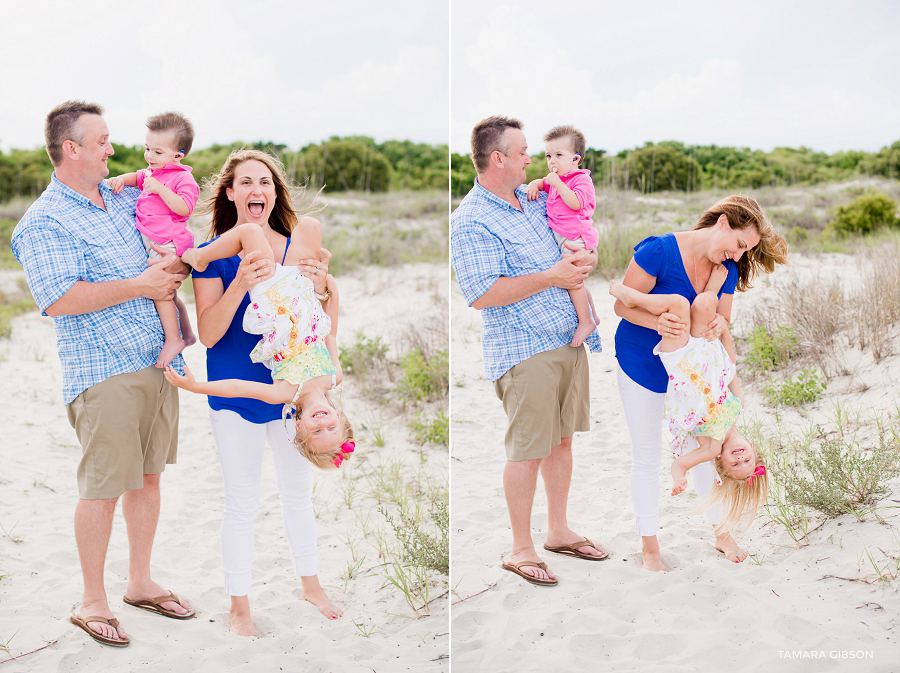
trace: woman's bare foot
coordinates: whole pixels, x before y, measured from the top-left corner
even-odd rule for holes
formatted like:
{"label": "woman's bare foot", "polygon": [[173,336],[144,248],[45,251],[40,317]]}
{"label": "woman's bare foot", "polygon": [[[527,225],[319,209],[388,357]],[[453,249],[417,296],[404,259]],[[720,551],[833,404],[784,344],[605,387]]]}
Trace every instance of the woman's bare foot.
{"label": "woman's bare foot", "polygon": [[182,253],[181,260],[185,263],[192,267],[193,270],[198,271],[205,271],[207,267],[207,263],[202,261],[199,253],[196,248],[191,248]]}
{"label": "woman's bare foot", "polygon": [[586,338],[596,330],[596,324],[592,320],[584,323],[579,322],[578,326],[575,331],[572,339],[569,346],[576,348],[582,345]]}
{"label": "woman's bare foot", "polygon": [[231,596],[231,602],[229,628],[234,633],[240,636],[247,637],[258,637],[258,633],[253,625],[250,610],[248,596]]}
{"label": "woman's bare foot", "polygon": [[301,576],[301,599],[311,603],[318,609],[323,616],[330,620],[335,620],[341,617],[343,613],[342,610],[333,604],[319,584],[317,575],[311,576]]}
{"label": "woman's bare foot", "polygon": [[632,308],[637,305],[633,297],[636,291],[620,282],[614,281],[610,281],[609,295],[611,295],[620,301],[627,307]]}
{"label": "woman's bare foot", "polygon": [[748,554],[746,550],[741,549],[728,532],[720,534],[716,534],[714,548],[718,551],[724,553],[726,559],[735,563],[739,563],[746,559]]}
{"label": "woman's bare foot", "polygon": [[668,570],[664,565],[661,558],[661,553],[656,536],[642,536],[642,556],[643,558],[642,567],[646,570],[657,572],[664,572]]}
{"label": "woman's bare foot", "polygon": [[165,369],[176,356],[188,345],[184,339],[179,338],[177,339],[166,339],[166,340],[157,358],[155,366],[158,368]]}
{"label": "woman's bare foot", "polygon": [[708,282],[704,291],[709,292],[718,293],[727,278],[728,270],[723,265],[719,264],[714,266]]}

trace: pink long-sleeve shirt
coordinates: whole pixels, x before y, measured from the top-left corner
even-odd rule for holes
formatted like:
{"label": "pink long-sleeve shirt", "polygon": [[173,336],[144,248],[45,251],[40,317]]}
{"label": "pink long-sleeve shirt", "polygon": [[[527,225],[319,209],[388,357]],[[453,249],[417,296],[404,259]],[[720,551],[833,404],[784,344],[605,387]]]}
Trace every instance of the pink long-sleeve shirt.
{"label": "pink long-sleeve shirt", "polygon": [[592,250],[597,247],[599,236],[597,230],[593,227],[591,218],[595,208],[595,192],[589,169],[578,169],[558,177],[577,195],[580,206],[578,210],[571,209],[562,199],[555,187],[544,182],[543,185],[548,194],[546,209],[548,224],[553,231],[570,240],[582,237],[586,250]]}
{"label": "pink long-sleeve shirt", "polygon": [[153,171],[152,176],[183,199],[189,208],[189,215],[183,217],[171,211],[159,195],[143,191],[143,183],[150,169],[136,171],[136,187],[142,190],[135,206],[136,228],[150,240],[160,245],[173,240],[176,250],[176,254],[180,256],[184,251],[193,246],[193,235],[186,229],[186,224],[199,196],[199,187],[191,175],[191,166],[169,163],[164,168]]}

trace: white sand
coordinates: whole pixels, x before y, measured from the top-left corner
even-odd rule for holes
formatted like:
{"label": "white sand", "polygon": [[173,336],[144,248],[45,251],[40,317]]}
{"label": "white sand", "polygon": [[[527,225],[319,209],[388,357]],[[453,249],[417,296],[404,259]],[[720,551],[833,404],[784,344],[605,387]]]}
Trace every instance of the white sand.
{"label": "white sand", "polygon": [[[563,557],[540,550],[547,522],[546,501],[540,479],[531,521],[535,543],[559,580],[558,587],[534,587],[499,567],[511,540],[501,481],[505,417],[491,385],[483,376],[479,312],[467,307],[455,283],[451,292],[452,444],[452,651],[454,672],[587,670],[677,672],[698,671],[900,671],[900,579],[886,586],[824,577],[875,578],[863,551],[886,563],[900,554],[897,505],[900,500],[900,477],[890,481],[892,494],[878,510],[888,525],[846,516],[830,520],[809,536],[809,544],[799,549],[782,528],[760,517],[740,540],[754,557],[738,565],[728,562],[710,546],[712,535],[688,496],[670,497],[669,458],[663,457],[660,493],[660,537],[667,574],[642,571],[629,491],[630,443],[615,383],[613,337],[617,323],[605,280],[588,283],[601,317],[603,353],[590,356],[593,431],[574,437],[574,474],[569,501],[570,527],[605,546],[612,558],[600,563]],[[900,377],[900,358],[893,357],[873,366],[870,356],[856,356],[858,376],[831,380],[823,400],[807,409],[808,419],[793,411],[776,413],[761,403],[761,381],[744,384],[751,419],[759,416],[768,428],[796,429],[827,418],[836,399],[864,412],[882,407],[897,428],[896,383]],[[852,271],[853,263],[831,256],[816,261],[792,257],[793,265],[735,300],[734,315],[739,317],[753,299],[759,301],[792,273]],[[863,394],[856,391],[860,376],[869,387]]]}
{"label": "white sand", "polygon": [[[447,672],[449,647],[447,595],[430,603],[431,616],[416,620],[396,590],[385,584],[371,537],[364,539],[356,514],[371,514],[370,529],[387,526],[371,501],[359,494],[351,512],[341,496],[363,462],[396,459],[446,481],[447,452],[432,447],[416,453],[407,438],[406,418],[391,407],[377,407],[384,421],[385,447],[377,449],[362,435],[357,455],[337,472],[318,473],[314,492],[320,560],[319,579],[333,601],[344,609],[344,619],[329,622],[309,604],[299,600],[300,582],[293,575],[282,528],[273,468],[267,452],[263,467],[262,498],[257,526],[251,599],[260,639],[244,639],[228,632],[228,598],[223,595],[219,546],[222,499],[221,475],[211,436],[205,397],[181,391],[180,461],[166,470],[162,480],[162,506],[152,565],[156,581],[191,600],[199,616],[184,623],[125,606],[121,601],[127,570],[127,544],[121,511],[117,511],[105,569],[110,605],[133,641],[128,649],[102,647],[67,622],[73,606],[81,599],[81,579],[72,530],[72,515],[78,492],[74,474],[81,452],[61,401],[61,375],[51,320],[34,313],[15,319],[12,339],[0,341],[0,378],[3,382],[0,450],[0,524],[18,543],[4,536],[0,543],[0,641],[16,656],[54,641],[50,647],[3,665],[3,673],[27,671],[166,671],[198,673],[228,671],[398,671]],[[355,332],[382,337],[397,348],[409,325],[442,310],[433,297],[447,302],[447,273],[445,265],[412,265],[396,269],[369,269],[338,280],[342,299],[339,338],[351,343]],[[373,413],[372,404],[354,392],[353,378],[345,381],[344,403],[352,421]],[[348,539],[365,558],[356,577],[345,584],[339,577],[353,561]],[[185,352],[192,371],[204,376],[204,349],[198,344]],[[434,575],[430,595],[432,599],[447,591],[446,578]],[[372,634],[364,638],[353,622]]]}

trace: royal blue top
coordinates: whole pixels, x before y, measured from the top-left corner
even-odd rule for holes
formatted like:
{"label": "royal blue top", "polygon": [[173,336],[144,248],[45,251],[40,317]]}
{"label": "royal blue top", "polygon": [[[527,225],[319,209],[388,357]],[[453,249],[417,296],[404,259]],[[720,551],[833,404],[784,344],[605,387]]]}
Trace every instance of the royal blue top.
{"label": "royal blue top", "polygon": [[[668,375],[659,357],[651,352],[661,338],[655,330],[636,325],[622,318],[616,331],[615,340],[616,357],[621,368],[636,383],[654,392],[665,393],[668,385]],[[634,247],[634,260],[640,268],[657,280],[649,294],[678,294],[693,302],[697,295],[685,269],[674,233],[668,233],[661,236],[649,236]],[[724,265],[729,272],[718,296],[734,293],[738,277],[736,263],[732,260],[725,260]]]}
{"label": "royal blue top", "polygon": [[[207,380],[212,381],[233,378],[272,384],[271,370],[261,363],[255,363],[250,360],[250,353],[259,341],[260,335],[247,333],[243,329],[243,316],[250,301],[249,294],[245,294],[227,330],[214,346],[207,350]],[[282,404],[270,404],[250,398],[228,398],[208,396],[208,403],[211,409],[233,411],[249,422],[259,424],[281,419]],[[205,271],[193,271],[192,278],[219,278],[226,289],[235,278],[241,259],[235,256],[211,262]]]}

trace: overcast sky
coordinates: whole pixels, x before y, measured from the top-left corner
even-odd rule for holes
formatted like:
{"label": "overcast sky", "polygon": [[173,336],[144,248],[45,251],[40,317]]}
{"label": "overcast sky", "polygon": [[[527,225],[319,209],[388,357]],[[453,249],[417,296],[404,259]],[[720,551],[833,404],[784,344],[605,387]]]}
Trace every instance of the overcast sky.
{"label": "overcast sky", "polygon": [[465,153],[472,125],[486,116],[499,113],[522,119],[531,152],[542,150],[542,134],[556,124],[571,123],[582,129],[590,146],[614,152],[650,141],[679,140],[686,143],[743,146],[768,150],[778,146],[804,146],[827,152],[854,149],[873,151],[900,139],[900,3],[895,0],[712,1],[570,0],[557,5],[533,0],[487,3],[482,0],[452,0],[451,64],[451,151]]}
{"label": "overcast sky", "polygon": [[404,139],[435,144],[448,142],[448,6],[444,3],[407,0],[384,0],[371,4],[353,0],[248,2],[244,0],[155,0],[151,2],[96,0],[0,0],[0,150],[43,146],[43,119],[52,106],[69,99],[85,99],[103,104],[113,141],[130,145],[143,143],[147,116],[172,109],[186,114],[195,125],[197,149],[219,142],[270,140],[295,148],[336,135],[369,135],[379,140]]}

